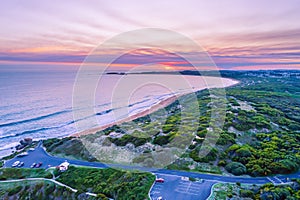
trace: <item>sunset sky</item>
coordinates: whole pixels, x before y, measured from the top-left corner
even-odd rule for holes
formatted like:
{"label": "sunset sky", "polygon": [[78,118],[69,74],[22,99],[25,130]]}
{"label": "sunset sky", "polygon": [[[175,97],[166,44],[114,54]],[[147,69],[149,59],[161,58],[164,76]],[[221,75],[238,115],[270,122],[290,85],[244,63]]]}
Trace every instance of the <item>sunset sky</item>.
{"label": "sunset sky", "polygon": [[[196,42],[206,50],[220,69],[300,69],[300,2],[296,0],[275,0],[271,1],[263,0],[245,0],[179,1],[175,0],[163,1],[122,0],[110,1],[97,1],[21,0],[1,1],[0,12],[0,69],[17,67],[31,68],[67,67],[78,66],[91,51],[103,42],[123,32],[144,28],[161,28],[171,30],[187,36]],[[116,70],[139,64],[135,59],[141,59],[145,62],[156,62],[165,69],[189,69],[185,64],[170,56],[165,56],[165,51],[137,51],[134,56],[130,56],[116,63]],[[105,51],[102,56],[109,56],[115,52]],[[192,49],[181,49],[186,53],[192,53]]]}

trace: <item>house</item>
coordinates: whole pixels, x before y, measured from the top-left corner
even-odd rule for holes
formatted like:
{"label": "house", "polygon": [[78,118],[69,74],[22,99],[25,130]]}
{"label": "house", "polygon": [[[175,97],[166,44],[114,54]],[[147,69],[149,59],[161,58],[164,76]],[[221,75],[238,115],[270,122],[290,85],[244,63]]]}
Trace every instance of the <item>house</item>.
{"label": "house", "polygon": [[62,172],[66,171],[68,168],[70,164],[71,163],[69,163],[66,161],[62,163],[58,166],[58,169]]}

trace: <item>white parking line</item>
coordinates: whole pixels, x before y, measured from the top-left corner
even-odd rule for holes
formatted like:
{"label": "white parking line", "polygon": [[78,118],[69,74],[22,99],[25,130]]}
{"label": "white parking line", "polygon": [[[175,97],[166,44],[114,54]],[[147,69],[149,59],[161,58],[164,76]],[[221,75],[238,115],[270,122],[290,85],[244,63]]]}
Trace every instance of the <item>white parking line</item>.
{"label": "white parking line", "polygon": [[196,196],[200,195],[200,193],[196,193],[187,191],[184,191],[176,189],[175,191],[179,193],[187,194],[192,195],[198,195]]}
{"label": "white parking line", "polygon": [[189,191],[195,192],[199,192],[200,191],[199,188],[190,188]]}
{"label": "white parking line", "polygon": [[159,194],[161,192],[157,191],[154,191],[150,194]]}
{"label": "white parking line", "polygon": [[200,191],[200,187],[201,183],[188,182],[184,181],[185,182],[180,182],[180,183],[175,190],[176,192],[183,193],[189,195],[201,195]]}
{"label": "white parking line", "polygon": [[191,183],[191,181],[186,189],[186,191],[188,191],[190,187]]}
{"label": "white parking line", "polygon": [[283,183],[283,181],[279,179],[279,178],[275,176],[274,178],[280,182],[281,183]]}
{"label": "white parking line", "polygon": [[274,180],[268,177],[266,178],[275,185],[277,184]]}

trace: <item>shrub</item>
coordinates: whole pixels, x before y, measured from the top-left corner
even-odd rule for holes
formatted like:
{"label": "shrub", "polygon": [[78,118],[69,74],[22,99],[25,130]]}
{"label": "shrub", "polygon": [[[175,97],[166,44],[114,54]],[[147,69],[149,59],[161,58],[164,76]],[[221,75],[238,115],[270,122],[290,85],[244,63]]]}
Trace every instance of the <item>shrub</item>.
{"label": "shrub", "polygon": [[10,196],[14,195],[21,191],[23,187],[19,185],[19,186],[14,187],[10,189],[9,188],[8,195]]}
{"label": "shrub", "polygon": [[240,175],[245,174],[247,170],[246,171],[246,167],[241,163],[237,162],[232,162],[228,164],[227,164],[225,168],[228,172],[233,174],[236,175]]}
{"label": "shrub", "polygon": [[222,167],[226,166],[227,162],[225,160],[221,160],[218,162],[218,166],[222,166]]}
{"label": "shrub", "polygon": [[254,192],[250,190],[240,190],[240,195],[241,197],[245,197],[252,198],[254,196]]}
{"label": "shrub", "polygon": [[124,146],[129,143],[135,144],[133,145],[136,147],[140,146],[148,142],[149,140],[150,142],[150,138],[141,137],[137,137],[127,134],[125,135],[120,138],[109,138],[111,142],[118,146]]}
{"label": "shrub", "polygon": [[157,144],[161,146],[168,144],[169,142],[170,137],[168,136],[158,136],[154,139],[153,143],[156,144]]}

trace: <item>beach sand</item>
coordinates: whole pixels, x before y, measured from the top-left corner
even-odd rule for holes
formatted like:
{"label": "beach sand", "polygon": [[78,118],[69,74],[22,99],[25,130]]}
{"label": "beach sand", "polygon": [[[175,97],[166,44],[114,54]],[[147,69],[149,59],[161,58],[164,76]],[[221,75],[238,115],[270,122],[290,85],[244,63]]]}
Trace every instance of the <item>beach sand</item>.
{"label": "beach sand", "polygon": [[[79,137],[83,135],[95,134],[97,132],[103,130],[110,127],[114,125],[118,125],[124,123],[124,122],[128,122],[147,115],[152,113],[171,104],[175,101],[181,96],[188,94],[189,93],[185,93],[180,95],[179,95],[168,98],[159,102],[148,109],[139,113],[137,113],[121,120],[105,125],[93,128],[83,131],[74,134],[71,136]],[[222,78],[222,80],[224,87],[221,88],[223,88],[233,86],[239,83],[239,81],[232,79],[226,78]],[[204,87],[198,90],[199,91],[207,88],[209,87]]]}
{"label": "beach sand", "polygon": [[102,126],[101,126],[83,131],[72,135],[77,137],[83,135],[93,134],[97,132],[105,129],[110,127],[114,125],[117,125],[134,120],[141,117],[145,116],[154,112],[171,104],[179,98],[179,96],[173,96],[169,98],[161,101],[148,109],[143,111],[139,113],[137,113],[119,121],[115,122]]}

